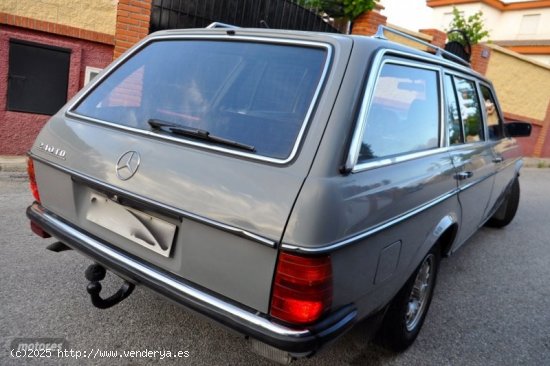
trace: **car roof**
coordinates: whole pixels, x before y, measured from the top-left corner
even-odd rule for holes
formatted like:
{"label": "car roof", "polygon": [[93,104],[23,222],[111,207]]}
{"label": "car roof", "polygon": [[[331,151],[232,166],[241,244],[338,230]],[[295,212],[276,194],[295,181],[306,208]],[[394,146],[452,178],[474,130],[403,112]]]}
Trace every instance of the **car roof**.
{"label": "car roof", "polygon": [[149,35],[148,38],[162,38],[168,36],[206,36],[210,35],[223,36],[241,36],[262,38],[269,39],[291,39],[304,41],[330,43],[335,45],[346,42],[353,42],[354,47],[364,47],[372,53],[381,49],[399,52],[402,54],[422,59],[472,76],[491,84],[491,82],[482,75],[471,68],[438,55],[389,40],[372,36],[358,35],[352,35],[336,33],[277,29],[254,28],[245,28],[233,27],[231,28],[200,28],[174,29],[158,31]]}

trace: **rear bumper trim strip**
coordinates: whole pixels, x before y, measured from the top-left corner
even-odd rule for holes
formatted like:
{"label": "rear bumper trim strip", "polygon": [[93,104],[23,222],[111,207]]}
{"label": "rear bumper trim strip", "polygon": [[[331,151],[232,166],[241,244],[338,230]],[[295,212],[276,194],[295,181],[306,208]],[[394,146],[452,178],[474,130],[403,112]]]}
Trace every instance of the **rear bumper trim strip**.
{"label": "rear bumper trim strip", "polygon": [[355,307],[351,305],[340,309],[318,324],[309,328],[295,329],[273,322],[259,313],[246,310],[198,289],[183,281],[152,266],[135,259],[67,223],[35,202],[27,210],[27,216],[46,231],[74,249],[79,251],[118,274],[136,283],[145,285],[159,293],[230,328],[268,344],[291,353],[313,352],[322,344],[340,335],[353,324],[357,315]]}

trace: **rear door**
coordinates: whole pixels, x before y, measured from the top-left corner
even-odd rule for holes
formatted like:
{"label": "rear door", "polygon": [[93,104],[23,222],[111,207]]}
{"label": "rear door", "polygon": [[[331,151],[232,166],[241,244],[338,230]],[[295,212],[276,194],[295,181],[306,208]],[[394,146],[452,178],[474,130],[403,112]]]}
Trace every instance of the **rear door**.
{"label": "rear door", "polygon": [[487,140],[487,133],[483,122],[481,101],[475,80],[462,75],[454,74],[446,74],[444,80],[447,109],[447,122],[451,157],[456,170],[455,177],[459,191],[459,199],[462,210],[460,229],[456,243],[461,243],[476,231],[486,216],[494,182],[495,163],[491,144]]}

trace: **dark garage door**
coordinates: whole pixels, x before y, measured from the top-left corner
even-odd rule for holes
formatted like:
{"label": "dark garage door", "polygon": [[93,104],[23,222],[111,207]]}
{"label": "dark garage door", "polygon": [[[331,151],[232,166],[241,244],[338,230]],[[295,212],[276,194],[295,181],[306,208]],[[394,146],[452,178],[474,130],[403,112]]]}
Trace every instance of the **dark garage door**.
{"label": "dark garage door", "polygon": [[7,110],[52,115],[53,115],[67,102],[67,93],[70,58],[70,50],[46,45],[17,40],[10,40]]}

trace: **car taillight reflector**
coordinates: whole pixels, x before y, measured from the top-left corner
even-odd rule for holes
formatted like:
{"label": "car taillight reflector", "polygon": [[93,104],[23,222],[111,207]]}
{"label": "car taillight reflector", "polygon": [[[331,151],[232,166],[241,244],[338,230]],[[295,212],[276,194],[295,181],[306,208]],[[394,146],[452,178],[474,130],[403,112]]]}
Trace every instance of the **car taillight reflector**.
{"label": "car taillight reflector", "polygon": [[330,309],[332,301],[332,269],[330,256],[308,257],[283,252],[280,254],[274,281],[271,305],[271,315],[286,322],[296,324],[310,324],[317,320]]}
{"label": "car taillight reflector", "polygon": [[50,234],[45,231],[44,230],[42,227],[35,223],[36,222],[31,221],[30,224],[32,232],[42,238],[50,238],[51,236]]}
{"label": "car taillight reflector", "polygon": [[29,157],[27,159],[27,170],[30,184],[30,188],[33,196],[36,201],[40,203],[40,197],[38,189],[38,186],[36,182],[34,166],[33,160]]}

